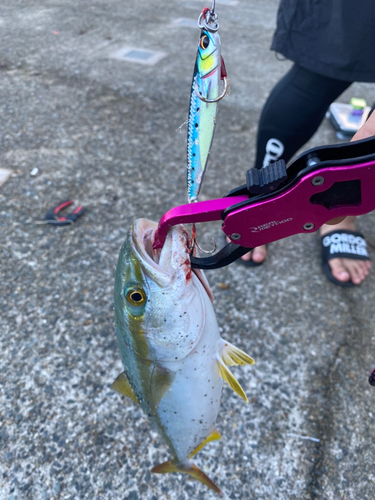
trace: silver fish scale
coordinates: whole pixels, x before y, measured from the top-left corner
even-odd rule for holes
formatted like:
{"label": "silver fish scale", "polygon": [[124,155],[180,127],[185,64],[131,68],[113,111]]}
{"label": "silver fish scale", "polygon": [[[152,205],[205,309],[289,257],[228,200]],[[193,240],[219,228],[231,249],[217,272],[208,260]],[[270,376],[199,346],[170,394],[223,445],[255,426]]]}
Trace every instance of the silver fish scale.
{"label": "silver fish scale", "polygon": [[[189,268],[184,267],[188,254],[187,244],[180,245],[180,235],[183,230],[181,226],[177,226],[169,233],[162,251],[170,256],[168,274],[162,269],[157,273],[139,252],[139,246],[133,244],[130,235],[121,252],[116,272],[115,300],[116,330],[122,359],[128,379],[143,409],[149,416],[166,440],[177,462],[184,465],[189,462],[188,456],[213,431],[220,405],[220,399],[223,382],[219,371],[217,358],[221,353],[224,341],[221,339],[212,302],[200,280]],[[147,302],[143,313],[136,322],[131,319],[124,293],[129,286],[126,280],[130,280],[131,286],[141,286],[147,293]],[[154,385],[158,379],[154,377],[155,366],[159,374],[171,374],[162,398],[155,404]],[[137,350],[137,345],[143,347],[143,351]],[[176,245],[181,246],[178,253]],[[162,254],[160,261],[165,260]]]}

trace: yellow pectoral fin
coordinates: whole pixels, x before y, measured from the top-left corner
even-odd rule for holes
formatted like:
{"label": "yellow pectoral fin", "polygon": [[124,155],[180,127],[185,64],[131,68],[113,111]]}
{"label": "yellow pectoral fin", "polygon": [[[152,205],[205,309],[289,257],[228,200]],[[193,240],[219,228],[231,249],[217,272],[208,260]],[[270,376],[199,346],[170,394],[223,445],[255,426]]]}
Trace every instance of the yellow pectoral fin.
{"label": "yellow pectoral fin", "polygon": [[222,438],[221,434],[215,429],[196,449],[189,455],[189,459],[193,457],[199,451],[208,443],[212,441],[219,440]]}
{"label": "yellow pectoral fin", "polygon": [[111,389],[112,389],[123,395],[132,399],[135,403],[139,404],[137,399],[132,389],[125,373],[126,372],[122,372],[111,385]]}
{"label": "yellow pectoral fin", "polygon": [[159,365],[155,365],[152,372],[151,381],[151,390],[155,407],[156,409],[159,404],[161,400],[170,387],[174,379],[175,374],[169,370],[164,368]]}
{"label": "yellow pectoral fin", "polygon": [[193,463],[190,463],[185,466],[183,465],[176,465],[173,461],[169,461],[155,466],[150,472],[159,473],[167,473],[174,472],[187,473],[192,477],[200,481],[208,487],[215,491],[216,493],[221,494],[220,490],[212,480],[201,470]]}
{"label": "yellow pectoral fin", "polygon": [[241,386],[237,380],[224,363],[220,357],[218,357],[218,366],[222,377],[229,385],[234,391],[235,392],[247,402],[248,402],[248,400],[244,391]]}
{"label": "yellow pectoral fin", "polygon": [[250,365],[256,363],[250,356],[240,349],[229,343],[230,342],[223,341],[222,355],[222,359],[226,366],[241,365]]}

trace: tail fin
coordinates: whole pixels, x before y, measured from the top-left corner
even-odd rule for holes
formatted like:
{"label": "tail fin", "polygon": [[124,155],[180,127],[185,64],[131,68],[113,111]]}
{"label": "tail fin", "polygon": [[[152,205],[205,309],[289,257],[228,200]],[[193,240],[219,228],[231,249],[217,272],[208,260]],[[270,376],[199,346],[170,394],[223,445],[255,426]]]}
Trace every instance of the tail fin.
{"label": "tail fin", "polygon": [[175,472],[186,473],[195,479],[199,480],[208,487],[215,491],[216,493],[221,494],[221,491],[211,479],[200,469],[193,463],[189,462],[186,466],[182,465],[178,466],[172,461],[168,461],[154,467],[150,472],[159,473],[164,473]]}

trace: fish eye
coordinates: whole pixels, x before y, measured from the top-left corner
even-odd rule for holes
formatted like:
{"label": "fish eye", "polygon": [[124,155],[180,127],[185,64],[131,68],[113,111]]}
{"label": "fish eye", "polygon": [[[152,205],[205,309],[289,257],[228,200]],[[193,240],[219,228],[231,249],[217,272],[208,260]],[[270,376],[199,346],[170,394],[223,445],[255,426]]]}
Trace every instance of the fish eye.
{"label": "fish eye", "polygon": [[203,35],[201,38],[200,43],[200,47],[203,49],[207,49],[207,48],[209,45],[209,39],[207,35]]}
{"label": "fish eye", "polygon": [[144,304],[146,300],[146,295],[143,289],[141,288],[132,288],[127,291],[125,296],[130,305],[135,306],[140,306]]}

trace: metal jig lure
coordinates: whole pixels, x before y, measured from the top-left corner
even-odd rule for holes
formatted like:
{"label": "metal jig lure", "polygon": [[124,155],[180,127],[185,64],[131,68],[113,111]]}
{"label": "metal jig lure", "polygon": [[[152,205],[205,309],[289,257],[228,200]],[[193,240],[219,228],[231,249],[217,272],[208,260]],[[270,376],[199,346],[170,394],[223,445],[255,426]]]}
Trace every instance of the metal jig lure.
{"label": "metal jig lure", "polygon": [[[204,8],[198,19],[198,26],[201,30],[196,59],[190,96],[187,143],[187,194],[189,203],[197,201],[209,156],[212,144],[216,122],[217,104],[228,93],[228,82],[224,62],[221,56],[221,45],[218,31],[219,27],[218,18],[215,12],[215,1],[213,0],[212,9]],[[201,249],[196,240],[196,227],[192,226],[194,246],[204,253],[211,253],[215,251],[217,245],[214,245],[214,250],[208,252]],[[221,91],[222,81],[224,86]]]}

